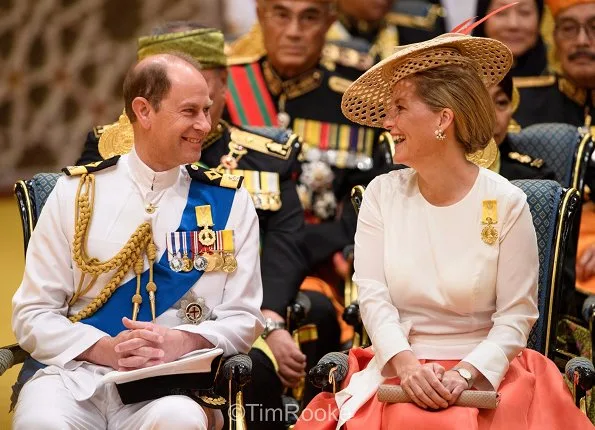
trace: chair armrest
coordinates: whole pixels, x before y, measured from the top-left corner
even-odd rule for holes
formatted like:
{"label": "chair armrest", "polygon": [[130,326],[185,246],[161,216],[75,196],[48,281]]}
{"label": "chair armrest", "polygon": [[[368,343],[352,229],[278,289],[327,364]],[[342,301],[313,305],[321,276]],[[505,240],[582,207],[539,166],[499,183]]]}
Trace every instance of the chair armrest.
{"label": "chair armrest", "polygon": [[23,363],[28,355],[18,344],[14,344],[0,348],[0,377],[9,369],[15,365]]}
{"label": "chair armrest", "polygon": [[313,385],[326,391],[331,390],[335,391],[335,384],[342,382],[348,371],[348,357],[346,353],[342,352],[331,352],[323,356],[319,361],[309,372],[309,380]]}
{"label": "chair armrest", "polygon": [[241,387],[247,384],[251,380],[252,366],[251,358],[245,354],[237,354],[226,359],[222,367],[222,373],[226,380],[231,381]]}
{"label": "chair armrest", "polygon": [[565,367],[565,374],[572,385],[572,393],[577,407],[581,407],[581,400],[586,396],[586,392],[592,388],[595,384],[595,368],[593,364],[589,359],[582,357],[576,357],[570,360],[569,360]]}

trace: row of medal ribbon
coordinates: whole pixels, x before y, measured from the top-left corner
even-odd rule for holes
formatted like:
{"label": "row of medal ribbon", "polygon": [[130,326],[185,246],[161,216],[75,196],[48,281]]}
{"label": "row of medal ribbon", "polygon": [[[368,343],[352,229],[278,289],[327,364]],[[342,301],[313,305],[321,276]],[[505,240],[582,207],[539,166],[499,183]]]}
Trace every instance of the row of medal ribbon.
{"label": "row of medal ribbon", "polygon": [[204,233],[205,229],[199,231],[193,231],[171,232],[166,235],[166,239],[169,265],[172,271],[177,272],[189,272],[193,270],[206,272],[221,271],[228,273],[234,272],[237,268],[237,262],[234,255],[234,251],[233,230],[224,230],[214,231],[209,229],[205,232],[210,233],[212,240],[206,241],[209,245],[205,245],[200,235]]}

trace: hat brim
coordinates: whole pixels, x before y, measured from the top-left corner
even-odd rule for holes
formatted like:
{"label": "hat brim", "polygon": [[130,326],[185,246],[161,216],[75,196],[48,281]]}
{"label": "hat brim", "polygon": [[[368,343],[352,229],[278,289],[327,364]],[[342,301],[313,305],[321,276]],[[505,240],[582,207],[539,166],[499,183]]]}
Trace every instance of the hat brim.
{"label": "hat brim", "polygon": [[343,96],[341,105],[343,114],[353,122],[363,125],[382,128],[382,124],[391,103],[393,87],[398,81],[418,72],[448,64],[463,64],[461,57],[470,60],[483,82],[488,88],[498,83],[506,74],[512,65],[513,57],[509,49],[502,43],[493,39],[476,37],[452,33],[447,33],[427,41],[398,47],[395,53],[378,63],[363,74],[347,88]]}

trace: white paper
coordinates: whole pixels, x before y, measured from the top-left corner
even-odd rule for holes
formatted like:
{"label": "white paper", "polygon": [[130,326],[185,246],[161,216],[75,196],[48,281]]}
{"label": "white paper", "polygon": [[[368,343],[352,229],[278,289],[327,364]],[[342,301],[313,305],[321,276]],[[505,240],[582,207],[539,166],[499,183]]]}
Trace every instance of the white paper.
{"label": "white paper", "polygon": [[103,376],[101,383],[115,383],[119,384],[152,377],[176,374],[206,373],[211,371],[211,363],[215,358],[223,353],[222,348],[212,348],[208,349],[203,349],[191,352],[181,357],[175,361],[146,368],[127,371],[112,371]]}

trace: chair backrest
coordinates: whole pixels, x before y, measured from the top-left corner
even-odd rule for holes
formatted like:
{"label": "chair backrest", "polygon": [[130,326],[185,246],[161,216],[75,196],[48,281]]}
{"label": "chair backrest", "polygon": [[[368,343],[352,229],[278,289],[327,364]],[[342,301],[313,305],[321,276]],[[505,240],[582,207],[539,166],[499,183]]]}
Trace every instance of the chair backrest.
{"label": "chair backrest", "polygon": [[537,238],[539,257],[538,302],[539,317],[530,334],[527,347],[538,351],[553,359],[555,352],[556,329],[559,318],[562,290],[563,267],[567,245],[571,237],[572,226],[580,212],[580,197],[578,192],[575,188],[563,189],[557,181],[547,180],[515,180],[511,182],[525,192],[532,216]]}
{"label": "chair backrest", "polygon": [[28,243],[39,216],[45,204],[47,199],[54,188],[57,181],[61,174],[57,173],[40,173],[35,175],[32,179],[19,181],[15,184],[14,191],[17,201],[23,229],[24,249],[26,254]]}
{"label": "chair backrest", "polygon": [[590,134],[581,135],[577,127],[569,124],[557,123],[533,124],[516,133],[509,133],[509,140],[512,147],[519,151],[544,160],[545,164],[555,173],[557,181],[565,188],[576,188],[582,196],[584,181],[589,160],[593,151],[593,142]]}

